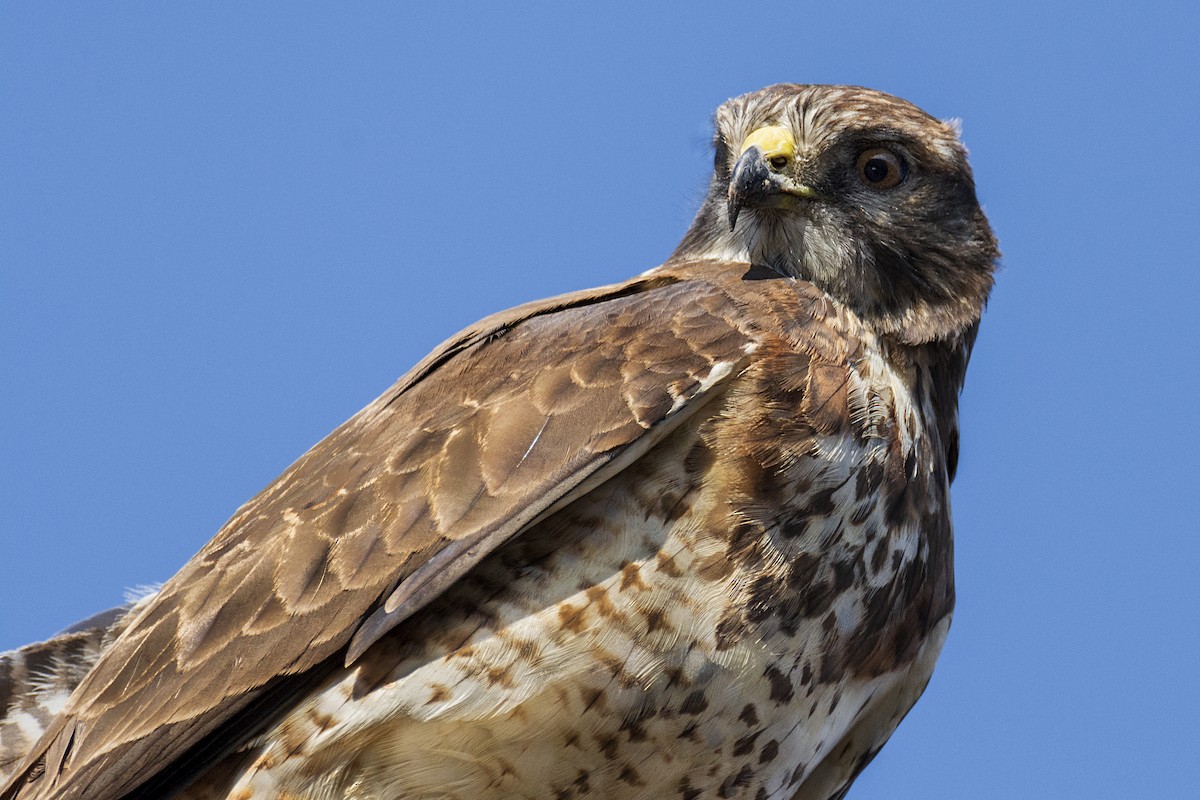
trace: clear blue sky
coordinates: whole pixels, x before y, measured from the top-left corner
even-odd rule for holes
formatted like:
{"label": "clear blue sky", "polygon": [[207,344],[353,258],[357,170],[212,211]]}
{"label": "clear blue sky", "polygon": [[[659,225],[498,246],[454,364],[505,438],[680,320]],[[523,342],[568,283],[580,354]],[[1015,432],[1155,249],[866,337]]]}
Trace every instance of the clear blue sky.
{"label": "clear blue sky", "polygon": [[927,694],[852,793],[852,798],[1110,798],[1195,796],[1200,657],[1198,360],[1200,131],[1196,4],[890,3],[704,4],[682,7],[545,4],[301,4],[64,4],[6,3],[0,35],[0,650],[43,637],[121,599],[125,587],[167,579],[252,494],[450,333],[489,312],[539,296],[621,279],[661,262],[687,226],[707,180],[709,115],[727,97],[780,81],[858,83],[903,95],[940,117],[962,117],[982,197],[1006,254],[963,397],[963,455],[955,491],[959,605],[950,639]]}

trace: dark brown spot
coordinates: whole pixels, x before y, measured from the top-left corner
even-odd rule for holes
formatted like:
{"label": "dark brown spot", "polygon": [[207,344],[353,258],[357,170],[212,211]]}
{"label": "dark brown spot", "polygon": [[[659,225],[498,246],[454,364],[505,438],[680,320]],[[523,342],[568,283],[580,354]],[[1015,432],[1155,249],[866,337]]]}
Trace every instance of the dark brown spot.
{"label": "dark brown spot", "polygon": [[794,787],[799,784],[805,775],[807,770],[807,763],[801,762],[793,771],[789,779],[788,788]]}
{"label": "dark brown spot", "polygon": [[789,702],[793,699],[794,693],[793,687],[789,677],[785,675],[773,665],[767,668],[764,674],[768,679],[771,685],[770,694],[770,698],[778,704],[785,704]]}
{"label": "dark brown spot", "polygon": [[793,561],[789,569],[786,581],[789,588],[795,591],[803,591],[813,584],[820,567],[820,558],[810,553],[801,553]]}
{"label": "dark brown spot", "polygon": [[520,657],[527,660],[535,660],[540,653],[541,647],[538,642],[532,640],[522,639],[514,639],[511,643],[511,645]]}
{"label": "dark brown spot", "polygon": [[310,707],[307,713],[309,719],[320,731],[326,731],[335,726],[337,722],[336,718],[329,714]]}
{"label": "dark brown spot", "polygon": [[621,730],[627,733],[629,742],[638,742],[645,741],[648,737],[645,729],[640,721],[627,720],[621,724]]}
{"label": "dark brown spot", "polygon": [[300,730],[295,720],[288,720],[279,726],[277,740],[282,750],[292,755],[297,755],[306,752],[307,746],[313,739],[307,730]]}
{"label": "dark brown spot", "polygon": [[660,551],[656,557],[656,569],[669,577],[678,578],[684,574],[675,563],[674,558]]}
{"label": "dark brown spot", "polygon": [[763,745],[760,751],[759,758],[759,764],[765,764],[771,762],[777,757],[779,749],[778,741],[771,739]]}
{"label": "dark brown spot", "polygon": [[617,737],[613,735],[602,734],[596,737],[596,741],[600,748],[601,753],[608,759],[615,759],[617,756],[619,744]]}
{"label": "dark brown spot", "polygon": [[840,594],[853,585],[856,572],[855,561],[836,561],[832,566],[834,575],[833,586],[835,593]]}
{"label": "dark brown spot", "polygon": [[885,538],[876,543],[870,559],[871,563],[871,570],[873,574],[877,574],[884,568],[887,559],[889,539]]}
{"label": "dark brown spot", "polygon": [[680,713],[691,715],[699,714],[708,708],[708,704],[704,690],[695,690],[688,695],[681,704],[679,709]]}
{"label": "dark brown spot", "polygon": [[741,756],[751,752],[754,749],[755,741],[762,731],[758,731],[751,734],[748,734],[735,741],[732,752],[733,756]]}
{"label": "dark brown spot", "polygon": [[621,581],[620,590],[624,591],[632,587],[640,591],[646,591],[648,587],[641,577],[639,565],[631,562],[625,564],[621,570]]}
{"label": "dark brown spot", "polygon": [[727,556],[731,562],[739,564],[753,561],[759,554],[763,538],[763,530],[759,525],[748,522],[743,522],[734,527],[727,549]]}
{"label": "dark brown spot", "polygon": [[614,677],[623,675],[626,662],[626,658],[610,652],[601,650],[595,653],[595,659],[598,663],[603,664]]}
{"label": "dark brown spot", "polygon": [[833,581],[828,578],[816,581],[808,586],[807,590],[801,595],[800,613],[807,618],[816,617],[826,612],[831,606],[836,596]]}
{"label": "dark brown spot", "polygon": [[745,705],[738,718],[748,726],[757,726],[760,722],[755,705],[752,703]]}
{"label": "dark brown spot", "polygon": [[564,628],[574,633],[578,633],[582,631],[584,626],[583,620],[585,608],[577,608],[569,603],[564,602],[557,605],[557,613],[559,624]]}
{"label": "dark brown spot", "polygon": [[798,538],[804,535],[808,529],[808,518],[800,515],[789,515],[779,524],[779,532],[782,537],[789,540]]}
{"label": "dark brown spot", "polygon": [[[869,461],[858,469],[855,479],[855,497],[860,503],[876,496],[882,486],[884,477],[884,467],[879,461]],[[869,505],[864,504],[861,508],[870,509]]]}
{"label": "dark brown spot", "polygon": [[605,691],[601,688],[584,687],[580,691],[581,698],[585,704],[585,712],[591,710],[594,706],[598,712],[604,712],[606,707]]}
{"label": "dark brown spot", "polygon": [[631,765],[625,764],[618,776],[619,780],[633,786],[641,786],[645,784],[637,772]]}
{"label": "dark brown spot", "polygon": [[743,765],[741,769],[735,774],[731,774],[723,781],[718,791],[718,796],[724,798],[733,796],[735,790],[749,785],[753,778],[753,771],[749,765]]}
{"label": "dark brown spot", "polygon": [[516,682],[512,679],[511,666],[490,667],[486,672],[486,676],[489,686],[501,685],[505,688],[512,688]]}
{"label": "dark brown spot", "polygon": [[757,578],[749,588],[746,615],[749,622],[760,623],[774,613],[779,607],[783,599],[778,580],[774,575],[764,575]]}
{"label": "dark brown spot", "polygon": [[728,616],[722,618],[718,624],[715,632],[716,650],[721,651],[727,650],[735,645],[741,638],[744,628],[743,619],[735,612],[731,611]]}
{"label": "dark brown spot", "polygon": [[641,612],[647,623],[646,634],[652,634],[658,630],[669,630],[671,626],[667,623],[666,615],[661,609],[648,609]]}
{"label": "dark brown spot", "polygon": [[601,617],[608,618],[619,617],[619,614],[609,598],[607,590],[602,586],[597,585],[589,588],[584,592],[586,596]]}
{"label": "dark brown spot", "polygon": [[834,493],[841,487],[836,486],[814,492],[804,499],[805,516],[816,518],[825,518],[832,515],[836,507]]}
{"label": "dark brown spot", "polygon": [[686,493],[675,498],[669,493],[663,496],[659,501],[658,506],[658,515],[666,522],[673,522],[684,516],[690,509],[691,505],[689,501],[690,493]]}
{"label": "dark brown spot", "polygon": [[590,792],[590,775],[588,771],[584,770],[580,770],[574,782],[574,784],[580,792],[585,794]]}

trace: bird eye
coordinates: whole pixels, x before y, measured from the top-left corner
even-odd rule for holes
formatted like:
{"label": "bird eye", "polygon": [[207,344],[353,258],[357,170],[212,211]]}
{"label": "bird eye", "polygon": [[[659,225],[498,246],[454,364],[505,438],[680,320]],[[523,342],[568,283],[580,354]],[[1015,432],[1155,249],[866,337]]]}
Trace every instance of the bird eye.
{"label": "bird eye", "polygon": [[890,189],[898,185],[907,177],[908,170],[906,162],[891,151],[883,148],[873,148],[865,151],[859,155],[856,164],[856,171],[859,178],[869,188],[880,190]]}

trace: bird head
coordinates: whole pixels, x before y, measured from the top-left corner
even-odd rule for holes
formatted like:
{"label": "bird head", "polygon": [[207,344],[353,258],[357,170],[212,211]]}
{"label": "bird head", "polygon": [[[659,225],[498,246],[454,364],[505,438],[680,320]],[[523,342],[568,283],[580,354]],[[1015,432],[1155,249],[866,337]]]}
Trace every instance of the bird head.
{"label": "bird head", "polygon": [[747,261],[814,284],[857,312],[878,331],[915,343],[951,337],[974,326],[989,293],[998,252],[995,239],[976,197],[973,177],[956,123],[942,122],[902,99],[862,87],[776,85],[726,102],[715,113],[715,168],[706,200],[673,258],[712,258]]}

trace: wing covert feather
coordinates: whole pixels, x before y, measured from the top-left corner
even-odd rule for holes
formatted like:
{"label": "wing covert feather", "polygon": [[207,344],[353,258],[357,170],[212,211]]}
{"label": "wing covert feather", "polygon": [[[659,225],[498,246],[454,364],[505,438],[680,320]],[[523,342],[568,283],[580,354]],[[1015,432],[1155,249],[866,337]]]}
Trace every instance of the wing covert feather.
{"label": "wing covert feather", "polygon": [[161,591],[97,664],[34,751],[21,775],[46,771],[25,788],[12,783],[2,796],[113,799],[127,795],[249,704],[278,678],[307,671],[341,651],[369,617],[350,658],[443,589],[490,551],[549,509],[603,478],[606,464],[615,469],[645,450],[670,423],[711,395],[712,387],[740,370],[755,342],[731,298],[712,283],[660,275],[535,303],[489,318],[447,341],[368,407],[333,432],[242,508]]}

